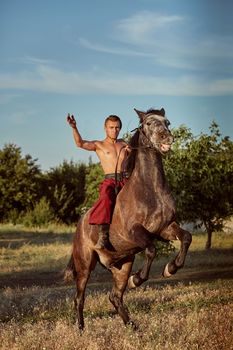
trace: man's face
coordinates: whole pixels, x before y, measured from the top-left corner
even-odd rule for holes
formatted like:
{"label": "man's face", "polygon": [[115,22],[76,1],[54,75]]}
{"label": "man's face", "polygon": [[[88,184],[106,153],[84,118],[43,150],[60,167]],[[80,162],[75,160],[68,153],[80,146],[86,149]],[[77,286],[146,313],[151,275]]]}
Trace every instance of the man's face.
{"label": "man's face", "polygon": [[105,127],[105,131],[108,138],[109,137],[111,139],[116,140],[119,134],[120,130],[120,123],[117,121],[112,121],[108,120]]}

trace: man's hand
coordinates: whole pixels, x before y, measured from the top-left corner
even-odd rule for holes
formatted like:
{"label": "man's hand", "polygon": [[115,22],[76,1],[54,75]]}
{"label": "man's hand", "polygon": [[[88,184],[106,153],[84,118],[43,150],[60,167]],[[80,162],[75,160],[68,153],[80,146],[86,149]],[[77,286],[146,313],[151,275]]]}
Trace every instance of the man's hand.
{"label": "man's hand", "polygon": [[67,119],[67,121],[72,128],[75,129],[76,129],[76,121],[73,115],[70,116],[70,114],[68,114]]}
{"label": "man's hand", "polygon": [[129,153],[133,150],[132,149],[130,145],[126,145],[125,148],[126,152]]}

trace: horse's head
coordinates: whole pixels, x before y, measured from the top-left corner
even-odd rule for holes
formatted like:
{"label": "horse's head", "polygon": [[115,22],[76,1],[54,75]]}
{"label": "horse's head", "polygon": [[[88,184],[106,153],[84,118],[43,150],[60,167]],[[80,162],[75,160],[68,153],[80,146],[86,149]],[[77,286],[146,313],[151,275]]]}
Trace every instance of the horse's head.
{"label": "horse's head", "polygon": [[139,111],[134,109],[138,115],[140,120],[140,124],[139,129],[141,137],[140,139],[141,143],[145,146],[151,147],[157,150],[163,154],[169,151],[171,147],[172,141],[173,143],[173,138],[169,129],[170,122],[168,120],[165,116],[165,111],[163,108],[159,110],[151,109],[146,112]]}

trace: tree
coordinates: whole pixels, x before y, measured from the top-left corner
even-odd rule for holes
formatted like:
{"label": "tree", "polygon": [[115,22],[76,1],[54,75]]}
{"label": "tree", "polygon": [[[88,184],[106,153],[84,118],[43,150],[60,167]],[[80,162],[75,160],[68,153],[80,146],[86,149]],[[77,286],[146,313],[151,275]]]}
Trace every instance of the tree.
{"label": "tree", "polygon": [[13,144],[6,144],[0,152],[0,219],[1,221],[9,219],[12,212],[14,212],[15,217],[19,215],[23,211],[32,208],[38,197],[38,185],[41,174],[39,167],[36,163],[37,159],[32,159],[31,155],[22,156],[21,152],[21,148]]}
{"label": "tree", "polygon": [[70,163],[64,161],[60,166],[53,168],[44,175],[43,186],[43,196],[45,196],[49,202],[51,207],[54,211],[55,214],[58,219],[65,223],[69,223],[74,222],[78,220],[79,216],[78,208],[85,198],[85,188],[86,166],[83,164],[76,164],[71,161]]}
{"label": "tree", "polygon": [[93,164],[89,163],[89,165],[87,168],[86,176],[85,193],[85,203],[84,201],[83,206],[85,209],[89,209],[99,197],[99,186],[101,182],[102,181],[103,181],[104,174],[102,169],[99,163]]}
{"label": "tree", "polygon": [[202,134],[198,137],[194,137],[190,130],[183,126],[173,132],[175,139],[173,150],[169,157],[165,159],[165,169],[170,186],[176,200],[177,208],[178,220],[185,222],[196,222],[205,227],[207,234],[206,248],[211,248],[212,233],[223,228],[224,224],[224,220],[233,214],[233,190],[232,186],[233,176],[233,162],[232,158],[233,144],[228,137],[222,138],[217,124],[213,122],[210,127],[210,134]]}

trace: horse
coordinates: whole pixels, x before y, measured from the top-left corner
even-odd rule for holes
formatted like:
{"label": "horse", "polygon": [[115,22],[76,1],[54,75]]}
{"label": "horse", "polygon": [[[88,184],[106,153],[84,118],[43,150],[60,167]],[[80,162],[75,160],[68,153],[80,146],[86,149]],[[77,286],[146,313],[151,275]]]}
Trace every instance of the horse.
{"label": "horse", "polygon": [[[76,322],[81,331],[84,327],[84,319],[83,314],[86,286],[91,273],[99,262],[111,271],[113,279],[113,285],[109,298],[125,325],[130,324],[135,326],[123,301],[123,296],[126,288],[136,288],[148,279],[151,265],[156,255],[156,249],[153,243],[155,239],[165,241],[180,240],[180,250],[173,260],[167,263],[162,273],[163,277],[169,277],[177,272],[184,264],[187,253],[192,240],[191,234],[179,226],[176,221],[174,200],[165,178],[162,161],[163,155],[170,150],[173,138],[169,129],[169,122],[165,115],[165,109],[151,109],[145,112],[134,109],[139,118],[139,125],[129,143],[132,150],[128,159],[126,171],[130,171],[130,177],[118,195],[116,201],[109,232],[110,245],[108,249],[96,249],[95,245],[98,239],[98,226],[89,224],[90,210],[80,218],[74,238],[73,243],[72,255],[66,269],[66,278],[71,274],[76,283],[76,293],[74,301],[76,313]],[[144,251],[144,261],[142,266],[138,271],[131,275],[135,254]]]}

